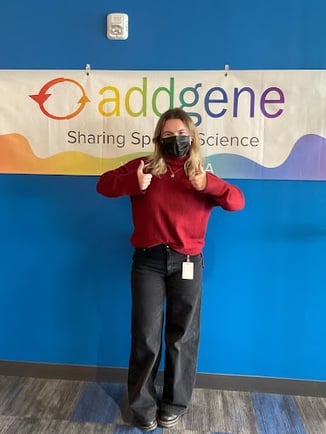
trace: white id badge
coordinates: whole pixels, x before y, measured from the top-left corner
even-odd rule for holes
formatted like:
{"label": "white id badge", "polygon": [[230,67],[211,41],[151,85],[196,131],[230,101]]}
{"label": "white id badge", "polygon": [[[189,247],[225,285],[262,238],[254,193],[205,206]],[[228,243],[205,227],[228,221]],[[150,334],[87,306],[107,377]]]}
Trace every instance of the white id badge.
{"label": "white id badge", "polygon": [[182,263],[182,279],[186,279],[191,280],[194,278],[194,263],[189,261],[189,257],[187,257],[187,261]]}

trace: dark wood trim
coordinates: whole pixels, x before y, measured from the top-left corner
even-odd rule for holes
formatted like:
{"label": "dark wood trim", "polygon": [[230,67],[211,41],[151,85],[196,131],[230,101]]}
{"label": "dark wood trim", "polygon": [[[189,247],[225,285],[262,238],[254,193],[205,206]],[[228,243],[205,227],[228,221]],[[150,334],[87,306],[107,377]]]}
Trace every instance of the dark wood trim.
{"label": "dark wood trim", "polygon": [[300,380],[283,378],[244,376],[228,375],[200,374],[197,375],[196,387],[202,388],[254,392],[284,394],[304,396],[326,397],[326,382],[324,381]]}
{"label": "dark wood trim", "polygon": [[[196,388],[228,390],[253,392],[285,394],[304,396],[326,397],[326,381],[299,380],[295,379],[248,376],[226,375],[197,373],[196,384]],[[127,368],[117,368],[90,366],[37,363],[0,360],[0,375],[32,377],[86,381],[121,383],[127,382]],[[158,382],[162,383],[162,372],[159,372],[158,378]]]}

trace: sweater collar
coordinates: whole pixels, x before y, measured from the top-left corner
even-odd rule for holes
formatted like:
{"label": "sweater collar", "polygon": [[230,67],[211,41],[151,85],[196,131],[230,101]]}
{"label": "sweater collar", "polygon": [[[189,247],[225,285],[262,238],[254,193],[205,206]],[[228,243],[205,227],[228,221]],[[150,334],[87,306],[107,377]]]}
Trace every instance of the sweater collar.
{"label": "sweater collar", "polygon": [[170,157],[172,156],[167,156],[164,158],[166,163],[171,167],[175,168],[179,168],[179,167],[183,166],[189,157],[187,156],[178,158]]}

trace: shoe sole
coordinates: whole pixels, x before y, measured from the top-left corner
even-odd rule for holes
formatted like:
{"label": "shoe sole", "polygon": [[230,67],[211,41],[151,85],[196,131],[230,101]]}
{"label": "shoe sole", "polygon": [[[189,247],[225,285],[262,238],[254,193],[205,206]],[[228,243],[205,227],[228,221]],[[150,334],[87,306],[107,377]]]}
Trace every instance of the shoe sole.
{"label": "shoe sole", "polygon": [[166,421],[161,421],[163,420],[158,419],[158,424],[160,427],[167,428],[171,428],[175,426],[179,422],[180,418],[180,415],[178,418],[170,422]]}
{"label": "shoe sole", "polygon": [[136,427],[143,431],[148,432],[146,431],[151,431],[155,430],[158,426],[157,422],[156,421],[154,422],[150,425],[143,425],[139,424],[135,425],[138,426]]}

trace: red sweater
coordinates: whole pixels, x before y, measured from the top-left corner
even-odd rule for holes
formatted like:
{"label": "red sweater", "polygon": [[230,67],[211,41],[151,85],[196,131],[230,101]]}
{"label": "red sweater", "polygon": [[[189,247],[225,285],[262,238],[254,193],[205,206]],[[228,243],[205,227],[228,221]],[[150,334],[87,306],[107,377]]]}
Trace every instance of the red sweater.
{"label": "red sweater", "polygon": [[191,184],[182,167],[185,162],[184,158],[169,160],[169,164],[175,174],[174,179],[169,172],[160,176],[153,176],[150,184],[146,191],[142,192],[139,187],[137,175],[137,169],[142,158],[137,158],[116,169],[107,172],[100,176],[97,185],[97,192],[108,197],[130,196],[132,207],[132,213],[134,228],[131,238],[131,242],[134,247],[151,247],[162,243],[167,244],[176,251],[184,254],[195,255],[201,253],[204,243],[208,220],[213,206],[219,206],[228,211],[237,211],[244,207],[244,196],[239,188],[223,180],[207,171],[207,185],[204,191],[196,191]]}

